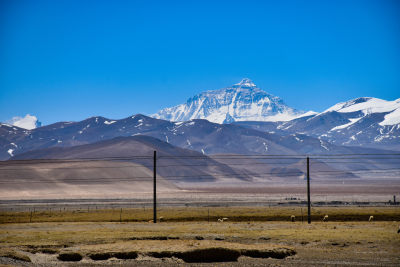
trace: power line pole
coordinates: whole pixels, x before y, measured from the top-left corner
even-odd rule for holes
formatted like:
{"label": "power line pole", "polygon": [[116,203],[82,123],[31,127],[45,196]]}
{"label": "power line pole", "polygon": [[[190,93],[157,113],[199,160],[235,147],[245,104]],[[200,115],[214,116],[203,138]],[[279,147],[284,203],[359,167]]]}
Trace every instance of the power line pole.
{"label": "power line pole", "polygon": [[153,162],[153,222],[156,223],[157,221],[157,213],[156,196],[156,151],[154,151]]}
{"label": "power line pole", "polygon": [[310,178],[309,161],[309,157],[307,157],[307,192],[308,208],[308,224],[311,224],[311,209],[310,192]]}

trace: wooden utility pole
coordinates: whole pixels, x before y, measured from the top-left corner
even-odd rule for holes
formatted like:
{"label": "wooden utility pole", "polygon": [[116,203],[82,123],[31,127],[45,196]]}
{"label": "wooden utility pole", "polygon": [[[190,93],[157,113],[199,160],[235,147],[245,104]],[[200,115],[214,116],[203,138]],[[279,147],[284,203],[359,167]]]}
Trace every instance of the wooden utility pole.
{"label": "wooden utility pole", "polygon": [[156,223],[157,221],[157,213],[156,196],[156,151],[154,151],[153,162],[153,222]]}
{"label": "wooden utility pole", "polygon": [[307,192],[308,208],[308,224],[311,224],[311,208],[310,191],[310,178],[309,161],[309,157],[307,157]]}

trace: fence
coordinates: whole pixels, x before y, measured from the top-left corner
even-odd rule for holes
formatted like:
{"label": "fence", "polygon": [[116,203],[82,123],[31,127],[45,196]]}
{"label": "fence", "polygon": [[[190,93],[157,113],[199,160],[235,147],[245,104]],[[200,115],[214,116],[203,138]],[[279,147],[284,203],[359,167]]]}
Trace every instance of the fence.
{"label": "fence", "polygon": [[211,212],[219,208],[236,207],[254,207],[295,206],[301,209],[301,213],[307,209],[308,218],[311,218],[311,206],[362,205],[398,205],[395,197],[400,191],[400,153],[382,154],[289,155],[174,155],[154,152],[152,156],[109,157],[61,159],[17,160],[0,162],[0,210],[23,210],[35,213],[36,211],[59,212],[65,211],[94,212],[101,209],[119,210],[120,221],[124,209],[141,209],[152,214],[153,221],[157,222],[157,210],[172,208],[198,208],[204,215],[207,209],[209,220]]}

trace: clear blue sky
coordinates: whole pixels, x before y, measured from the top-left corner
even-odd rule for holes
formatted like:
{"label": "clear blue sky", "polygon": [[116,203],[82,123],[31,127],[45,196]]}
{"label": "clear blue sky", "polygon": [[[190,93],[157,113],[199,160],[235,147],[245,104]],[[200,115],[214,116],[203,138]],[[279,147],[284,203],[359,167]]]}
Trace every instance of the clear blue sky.
{"label": "clear blue sky", "polygon": [[78,120],[97,115],[119,119],[136,113],[151,114],[162,108],[182,103],[191,96],[205,90],[218,89],[236,83],[243,77],[249,77],[261,88],[284,99],[287,104],[298,109],[321,111],[338,102],[362,96],[370,96],[392,100],[400,97],[400,1],[377,0],[345,1],[176,1],[83,1],[0,0],[0,121],[29,113],[35,115],[45,124],[63,120]]}

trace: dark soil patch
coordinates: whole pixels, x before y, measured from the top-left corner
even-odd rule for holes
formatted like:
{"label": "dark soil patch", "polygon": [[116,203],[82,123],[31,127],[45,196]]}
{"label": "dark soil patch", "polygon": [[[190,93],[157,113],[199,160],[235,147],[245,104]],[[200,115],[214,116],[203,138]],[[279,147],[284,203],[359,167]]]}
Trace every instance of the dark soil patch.
{"label": "dark soil patch", "polygon": [[296,254],[295,250],[289,249],[282,249],[262,250],[255,250],[257,249],[251,250],[253,249],[249,250],[246,249],[241,251],[241,255],[250,257],[255,258],[271,258],[282,259]]}
{"label": "dark soil patch", "polygon": [[60,251],[59,250],[50,248],[41,248],[43,249],[38,249],[38,253],[39,252],[46,254],[56,254]]}
{"label": "dark soil patch", "polygon": [[147,253],[148,256],[156,258],[169,258],[175,256],[176,256],[177,252],[165,251],[161,251],[163,252],[151,252]]}
{"label": "dark soil patch", "polygon": [[177,253],[174,256],[183,260],[188,263],[213,262],[224,262],[237,261],[238,257],[240,256],[240,252],[236,250],[224,248],[207,248],[205,249],[199,249],[183,252]]}
{"label": "dark soil patch", "polygon": [[66,252],[64,253],[60,253],[58,257],[59,260],[64,261],[78,261],[82,260],[82,255],[78,254],[80,253],[70,252]]}
{"label": "dark soil patch", "polygon": [[198,240],[204,240],[204,237],[200,236],[195,236],[195,239]]}
{"label": "dark soil patch", "polygon": [[134,251],[129,251],[131,252],[119,252],[113,253],[113,256],[117,258],[118,259],[136,259],[138,257],[138,253]]}
{"label": "dark soil patch", "polygon": [[245,249],[243,250],[239,250],[224,248],[207,248],[203,249],[197,249],[188,251],[180,252],[165,251],[157,252],[150,252],[145,255],[156,258],[168,258],[175,257],[183,260],[188,263],[200,263],[223,262],[229,262],[236,261],[241,255],[250,257],[255,258],[268,258],[283,259],[289,256],[295,255],[296,253],[294,250],[286,248],[273,249],[269,250],[256,250],[258,249],[250,250]]}
{"label": "dark soil patch", "polygon": [[107,252],[104,252],[100,253],[95,253],[87,255],[93,260],[106,260],[114,256],[112,255],[114,254]]}

